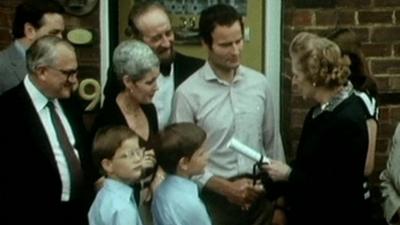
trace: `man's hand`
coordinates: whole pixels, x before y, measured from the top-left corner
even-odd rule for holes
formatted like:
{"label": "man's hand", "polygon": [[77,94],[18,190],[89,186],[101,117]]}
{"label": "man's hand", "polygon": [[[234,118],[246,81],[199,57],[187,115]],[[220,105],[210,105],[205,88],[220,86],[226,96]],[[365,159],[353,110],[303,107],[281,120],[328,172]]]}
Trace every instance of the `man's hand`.
{"label": "man's hand", "polygon": [[246,178],[242,178],[231,182],[230,188],[225,192],[225,196],[228,200],[229,201],[235,204],[239,205],[243,207],[246,206],[252,202],[254,197],[256,197],[252,195],[254,194],[251,190],[252,182],[251,180]]}
{"label": "man's hand", "polygon": [[[254,202],[263,194],[265,193],[265,191],[260,181],[258,181],[254,186],[252,180],[248,178],[243,178],[232,182],[231,181],[233,189],[233,194],[231,195],[226,196],[229,201],[235,204],[239,205],[245,210],[249,209]],[[239,195],[235,195],[235,189],[236,191]]]}
{"label": "man's hand", "polygon": [[228,201],[232,203],[240,206],[244,209],[249,209],[252,203],[256,200],[265,192],[263,187],[259,182],[255,185],[253,185],[252,180],[248,178],[242,178],[234,181],[230,181],[220,178],[212,177],[208,183],[207,182],[207,187],[216,192],[226,197]]}

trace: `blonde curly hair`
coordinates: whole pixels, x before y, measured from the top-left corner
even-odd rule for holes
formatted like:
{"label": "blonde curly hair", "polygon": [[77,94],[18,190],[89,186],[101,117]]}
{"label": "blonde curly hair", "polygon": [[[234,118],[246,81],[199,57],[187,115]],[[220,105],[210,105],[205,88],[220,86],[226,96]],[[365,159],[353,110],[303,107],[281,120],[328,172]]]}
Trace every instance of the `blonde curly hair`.
{"label": "blonde curly hair", "polygon": [[348,57],[343,57],[337,44],[327,39],[311,33],[305,32],[301,32],[295,36],[291,43],[289,48],[290,56],[292,60],[292,64],[297,66],[301,72],[305,74],[305,78],[313,84],[313,86],[320,87],[324,87],[330,89],[346,85],[350,74],[350,68],[349,70],[350,61]]}

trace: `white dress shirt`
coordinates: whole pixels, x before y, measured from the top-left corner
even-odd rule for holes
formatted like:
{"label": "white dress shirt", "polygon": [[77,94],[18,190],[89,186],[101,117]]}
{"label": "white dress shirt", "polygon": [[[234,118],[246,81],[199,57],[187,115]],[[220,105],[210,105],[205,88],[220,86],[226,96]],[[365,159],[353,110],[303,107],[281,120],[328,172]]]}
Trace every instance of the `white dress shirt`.
{"label": "white dress shirt", "polygon": [[239,175],[252,173],[252,168],[255,162],[240,154],[228,148],[227,143],[231,138],[235,138],[250,147],[257,150],[262,154],[273,159],[281,160],[285,160],[279,128],[275,125],[274,112],[274,106],[268,82],[265,76],[258,72],[249,68],[241,66],[237,69],[236,74],[232,83],[219,79],[208,63],[208,62],[178,87],[175,94],[173,118],[173,122],[194,122],[205,130],[207,134],[206,146],[209,150],[210,154],[208,164],[204,174],[198,178],[199,183],[203,185],[214,175],[226,178],[230,178]]}
{"label": "white dress shirt", "polygon": [[161,74],[157,79],[157,82],[159,89],[156,93],[154,97],[153,102],[156,108],[157,112],[159,126],[159,130],[163,130],[165,126],[169,124],[171,120],[172,102],[173,96],[175,91],[174,80],[174,68],[172,64],[171,66],[171,70],[169,75],[167,76]]}

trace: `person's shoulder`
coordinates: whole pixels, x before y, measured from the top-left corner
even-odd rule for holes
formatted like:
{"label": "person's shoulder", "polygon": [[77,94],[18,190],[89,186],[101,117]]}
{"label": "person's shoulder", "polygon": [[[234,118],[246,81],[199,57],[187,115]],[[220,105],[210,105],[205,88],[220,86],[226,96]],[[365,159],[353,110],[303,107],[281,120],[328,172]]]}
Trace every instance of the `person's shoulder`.
{"label": "person's shoulder", "polygon": [[365,108],[365,110],[367,114],[370,118],[373,118],[378,119],[378,115],[379,111],[378,104],[375,98],[367,93],[362,91],[355,91],[355,95],[360,98]]}
{"label": "person's shoulder", "polygon": [[240,68],[240,72],[244,78],[245,84],[255,88],[256,86],[258,90],[263,90],[269,92],[271,91],[271,86],[267,78],[266,79],[266,75],[252,68],[245,66],[242,65],[238,68]]}
{"label": "person's shoulder", "polygon": [[245,76],[249,78],[249,80],[253,80],[257,82],[267,82],[266,75],[252,68],[242,65],[240,65],[240,72]]}
{"label": "person's shoulder", "polygon": [[[0,51],[0,59],[3,59],[1,60],[0,60],[0,64],[4,64],[4,58],[5,59],[12,57],[19,54],[17,48],[14,43],[12,43]],[[3,62],[1,62],[2,60]]]}
{"label": "person's shoulder", "polygon": [[23,86],[23,82],[22,82],[16,86],[9,89],[0,95],[0,99],[3,101],[7,101],[11,100],[14,101],[18,101],[15,99],[21,98],[22,95],[23,94],[25,89],[26,94],[27,93],[24,84]]}
{"label": "person's shoulder", "polygon": [[180,92],[184,90],[186,92],[190,91],[194,89],[194,87],[198,87],[199,83],[205,79],[202,77],[202,73],[204,66],[201,67],[191,75],[177,87],[176,92]]}
{"label": "person's shoulder", "polygon": [[[11,56],[15,49],[16,52],[16,50],[13,44],[10,45],[4,49],[0,51],[0,68],[3,68],[10,64],[10,60]],[[2,73],[1,70],[0,73]]]}
{"label": "person's shoulder", "polygon": [[4,56],[4,55],[9,53],[7,52],[13,51],[15,49],[16,51],[16,48],[14,44],[12,43],[10,44],[4,48],[0,50],[0,56]]}
{"label": "person's shoulder", "polygon": [[356,123],[361,123],[365,124],[365,122],[367,118],[364,104],[360,98],[357,95],[353,94],[346,99],[338,106],[336,107],[334,111],[336,112],[335,114],[338,121],[342,121],[343,123],[347,123],[351,122]]}
{"label": "person's shoulder", "polygon": [[178,52],[176,52],[175,60],[181,62],[188,62],[193,63],[197,65],[203,65],[205,62],[205,60],[195,57],[191,56]]}

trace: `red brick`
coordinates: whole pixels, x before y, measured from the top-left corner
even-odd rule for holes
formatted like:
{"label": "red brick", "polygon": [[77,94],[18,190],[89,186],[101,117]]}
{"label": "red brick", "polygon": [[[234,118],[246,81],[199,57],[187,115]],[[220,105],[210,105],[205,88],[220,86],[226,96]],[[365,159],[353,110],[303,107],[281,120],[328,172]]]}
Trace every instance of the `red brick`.
{"label": "red brick", "polygon": [[9,29],[0,29],[0,43],[3,44],[7,44],[11,43],[12,39],[11,37],[11,33]]}
{"label": "red brick", "polygon": [[307,110],[293,109],[291,113],[291,118],[292,127],[302,127],[304,121],[305,115],[306,117]]}
{"label": "red brick", "polygon": [[389,141],[391,139],[387,138],[382,138],[384,139],[380,138],[382,139],[378,139],[376,143],[376,152],[379,153],[387,153]]}
{"label": "red brick", "polygon": [[399,65],[395,67],[391,67],[387,70],[388,72],[388,74],[396,74],[396,75],[400,74],[400,65]]}
{"label": "red brick", "polygon": [[295,139],[299,139],[301,135],[302,131],[302,127],[292,127],[289,132],[290,134],[290,139],[295,140]]}
{"label": "red brick", "polygon": [[352,29],[356,34],[360,41],[360,42],[364,43],[366,42],[370,42],[370,40],[369,36],[370,32],[368,28],[352,27],[349,28]]}
{"label": "red brick", "polygon": [[371,11],[367,10],[369,11],[359,11],[358,14],[358,18],[360,25],[367,24],[393,24],[393,18],[392,20],[393,12],[392,10],[388,11]]}
{"label": "red brick", "polygon": [[400,1],[398,0],[375,0],[373,5],[377,7],[391,7],[400,6]]}
{"label": "red brick", "polygon": [[391,105],[390,108],[390,123],[393,124],[397,124],[400,120],[400,106],[398,105]]}
{"label": "red brick", "polygon": [[294,107],[292,108],[307,110],[316,104],[315,102],[309,99],[307,100],[303,99],[303,97],[298,95],[298,93],[294,93],[293,91],[292,96],[291,106]]}
{"label": "red brick", "polygon": [[396,56],[400,56],[400,44],[394,44],[393,47],[394,45],[393,49],[394,47],[394,55]]}
{"label": "red brick", "polygon": [[371,72],[374,74],[387,74],[392,70],[397,70],[398,67],[399,69],[400,63],[400,59],[381,59],[377,60],[373,59],[371,61]]}
{"label": "red brick", "polygon": [[381,137],[391,137],[394,133],[396,126],[395,124],[391,123],[379,123],[378,126],[378,136]]}
{"label": "red brick", "polygon": [[391,56],[391,45],[389,44],[366,43],[362,44],[362,50],[363,54],[367,57],[376,57],[380,56],[382,57],[387,56]]}
{"label": "red brick", "polygon": [[396,10],[395,13],[395,20],[396,24],[400,24],[400,10]]}
{"label": "red brick", "polygon": [[97,78],[100,73],[99,68],[99,64],[92,64],[94,65],[86,64],[82,64],[82,62],[79,66],[79,75],[78,75],[80,79],[93,78],[93,77]]}
{"label": "red brick", "polygon": [[376,76],[377,86],[378,86],[378,90],[380,90],[384,92],[386,92],[389,88],[389,77],[386,75],[382,76]]}
{"label": "red brick", "polygon": [[[338,25],[355,25],[355,10],[344,10],[342,11],[338,11],[338,22],[337,20]],[[345,0],[347,1],[349,0]]]}
{"label": "red brick", "polygon": [[77,49],[77,56],[80,62],[82,63],[86,63],[99,62],[100,49],[96,46],[91,46],[91,45],[89,46],[78,46]]}
{"label": "red brick", "polygon": [[391,76],[389,79],[389,85],[390,91],[395,92],[400,92],[400,76],[396,75],[398,76]]}
{"label": "red brick", "polygon": [[11,27],[11,19],[9,15],[6,10],[2,10],[0,7],[0,28],[7,28]]}
{"label": "red brick", "polygon": [[380,106],[379,109],[379,121],[382,122],[389,123],[390,121],[390,107],[386,106]]}
{"label": "red brick", "polygon": [[388,43],[397,42],[400,38],[400,27],[396,26],[397,27],[377,27],[372,29],[372,32],[371,41],[375,42],[379,42]]}
{"label": "red brick", "polygon": [[284,35],[284,42],[288,45],[289,45],[291,41],[295,36],[298,32],[299,31],[295,31],[293,28],[289,27],[285,27],[283,31]]}
{"label": "red brick", "polygon": [[336,7],[353,8],[362,8],[371,6],[371,4],[372,0],[336,0]]}
{"label": "red brick", "polygon": [[283,23],[287,25],[292,25],[293,17],[293,12],[295,11],[291,10],[285,10],[283,14]]}
{"label": "red brick", "polygon": [[321,26],[333,26],[337,24],[338,18],[338,14],[336,10],[319,10],[315,12],[315,24]]}
{"label": "red brick", "polygon": [[290,158],[294,159],[297,151],[299,141],[298,140],[297,138],[296,141],[295,139],[292,143],[292,147],[291,145],[292,148],[290,152],[290,156],[293,156]]}
{"label": "red brick", "polygon": [[12,10],[16,8],[16,6],[17,6],[23,1],[21,0],[4,0],[0,1],[0,8],[7,8],[11,10],[12,8]]}
{"label": "red brick", "polygon": [[287,57],[285,57],[283,63],[284,68],[283,69],[284,76],[287,77],[288,80],[287,81],[290,85],[291,81],[292,73],[291,66],[291,62],[289,58]]}
{"label": "red brick", "polygon": [[296,26],[310,26],[314,24],[313,21],[314,14],[313,11],[309,10],[298,10],[293,13],[293,19],[291,25]]}
{"label": "red brick", "polygon": [[285,8],[293,8],[294,6],[294,1],[296,0],[286,0],[282,2]]}

